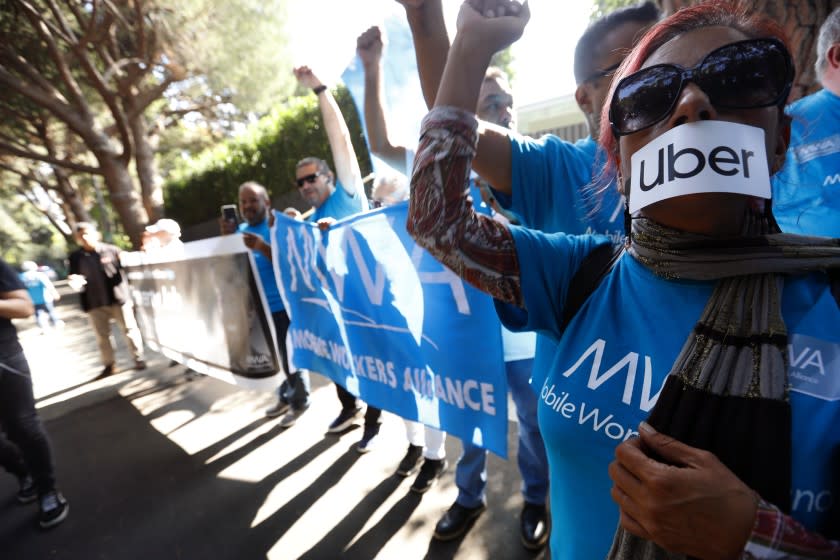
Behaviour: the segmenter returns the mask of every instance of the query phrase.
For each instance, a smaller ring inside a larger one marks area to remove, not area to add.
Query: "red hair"
[[[701,4],[682,9],[656,24],[645,34],[619,67],[612,81],[607,99],[602,110],[599,142],[606,152],[607,160],[603,173],[604,178],[614,177],[617,167],[618,143],[609,124],[609,108],[616,86],[621,79],[639,70],[645,61],[657,50],[667,42],[687,32],[701,28],[714,26],[727,27],[740,31],[748,38],[777,38],[790,50],[786,34],[777,22],[753,10],[745,1],[710,0]]]

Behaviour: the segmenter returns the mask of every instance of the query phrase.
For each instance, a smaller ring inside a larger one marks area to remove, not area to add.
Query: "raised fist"
[[[294,68],[293,72],[299,83],[303,86],[311,89],[322,85],[322,83],[308,66],[302,66]]]
[[[384,42],[384,35],[379,27],[372,26],[360,35],[357,39],[357,53],[365,67],[369,67],[374,65],[378,65],[381,59]]]

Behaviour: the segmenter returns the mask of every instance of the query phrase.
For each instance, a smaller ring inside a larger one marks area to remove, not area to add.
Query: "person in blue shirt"
[[[472,164],[482,184],[490,184],[491,194],[484,197],[516,222],[545,232],[602,233],[617,241],[623,238],[623,199],[613,185],[603,188],[599,196],[592,185],[604,163],[594,139],[599,135],[601,114],[612,74],[642,32],[660,17],[654,3],[646,2],[611,12],[590,25],[578,41],[575,51],[574,71],[577,84],[575,98],[587,121],[590,136],[573,143],[549,134],[538,140],[517,135],[513,126],[512,98],[506,88],[493,87],[493,74],[485,74],[478,100],[477,116],[482,121],[480,146]],[[404,4],[413,35],[422,87],[428,106],[433,105],[449,47],[440,0],[399,0]],[[534,468],[523,471],[525,504],[520,517],[520,537],[526,548],[539,548],[546,542],[548,522],[544,504],[545,484],[539,485],[540,476],[527,476],[525,471],[540,472]],[[435,536],[442,539],[458,538],[484,509],[483,492],[464,492],[463,480],[456,474],[460,492],[458,498],[437,524]],[[534,396],[527,398],[521,393],[513,392],[518,412],[525,415],[524,430],[536,432],[531,446],[520,440],[520,449],[535,449],[534,454],[542,453],[536,448],[543,443],[536,425]],[[533,363],[528,369],[537,379],[546,373],[554,358],[556,344],[551,338],[538,333]],[[518,383],[510,376],[511,386],[528,391],[527,383]],[[475,202],[479,198],[474,179],[469,186]],[[385,153],[394,149],[385,141]]]
[[[335,167],[335,174],[324,159],[312,156],[304,158],[296,164],[296,183],[302,198],[315,209],[308,219],[318,224],[321,229],[327,229],[336,221],[367,210],[368,204],[357,159],[346,123],[336,102],[329,90],[307,65],[294,69],[295,75],[301,85],[311,89],[317,96]],[[342,408],[338,415],[328,427],[328,433],[338,433],[347,429],[361,413],[361,402],[341,385],[336,384],[337,394]],[[356,447],[363,453],[371,447],[380,429],[381,409],[368,405],[365,415],[363,435]]]
[[[820,29],[817,44],[816,73],[822,89],[789,105],[787,111],[792,118],[791,140],[784,168],[773,177],[773,212],[783,231],[808,235],[840,237],[840,8],[836,8],[826,19]]]
[[[517,411],[519,438],[517,460],[523,481],[522,543],[529,549],[538,549],[544,547],[548,534],[548,521],[545,503],[548,487],[547,462],[536,416],[536,397],[528,386],[533,362],[535,340],[532,334],[515,333],[502,329],[505,363],[508,386]],[[365,115],[372,152],[381,157],[401,173],[409,173],[413,152],[405,147],[393,144],[389,138],[380,93],[381,84],[380,69],[383,41],[380,29],[373,26],[360,36],[357,42],[357,51],[364,66],[365,78]],[[469,522],[486,509],[487,450],[463,440],[462,451],[455,469],[455,478],[458,494],[455,501],[435,526],[434,537],[440,540],[453,540],[468,530]],[[410,489],[416,493],[425,493],[439,479],[447,467],[442,432],[426,428],[425,448],[410,437],[418,431],[413,425],[407,431],[411,442],[397,474],[411,475],[422,452],[425,458]],[[513,99],[508,78],[499,68],[490,68],[485,75],[478,103],[478,113],[484,120],[505,128],[514,127]],[[470,194],[477,211],[490,215],[501,213],[504,219],[517,219],[497,205],[489,188],[476,176],[470,183]]]
[[[61,327],[65,324],[57,317],[54,306],[54,302],[60,300],[60,295],[45,273],[39,272],[37,264],[33,261],[24,261],[21,265],[22,270],[20,277],[28,292],[35,306],[36,321],[42,334],[46,333],[47,327],[50,323],[53,327]]]
[[[840,313],[827,272],[840,270],[840,245],[779,232],[768,203],[770,183],[753,172],[751,190],[744,190],[736,174],[747,177],[746,162],[732,174],[734,159],[710,151],[709,170],[718,174],[696,194],[666,193],[626,217],[633,227],[622,255],[594,286],[567,325],[564,309],[576,274],[599,247],[611,248],[609,236],[551,233],[501,224],[475,213],[465,194],[478,142],[478,123],[473,113],[485,68],[494,53],[520,37],[530,14],[526,4],[500,2],[492,12],[480,13],[465,1],[433,110],[424,120],[413,174],[408,229],[417,242],[467,281],[497,298],[499,315],[509,328],[539,331],[558,343],[551,366],[533,386],[539,395],[538,416],[550,464],[552,522],[551,555],[556,558],[724,558],[837,557],[840,551],[837,457],[840,449],[840,373],[833,357],[840,355]],[[740,153],[772,175],[783,165],[790,129],[783,108],[795,74],[781,28],[758,12],[718,0],[687,8],[653,26],[629,55],[612,84],[599,140],[608,159],[606,168],[631,202],[646,191],[629,187],[639,181],[633,160],[677,137],[690,147],[708,127],[746,134],[761,130],[753,150]]]
[[[309,375],[306,370],[293,371],[288,356],[286,341],[290,320],[283,303],[275,276],[270,245],[266,240],[270,240],[270,229],[272,219],[270,198],[265,187],[257,182],[249,181],[240,185],[238,197],[240,213],[244,221],[238,225],[222,221],[222,234],[240,231],[245,246],[252,251],[265,298],[275,327],[278,348],[287,377],[278,389],[278,402],[266,411],[266,416],[273,417],[283,415],[279,423],[284,429],[293,426],[297,420],[309,407],[310,384]]]

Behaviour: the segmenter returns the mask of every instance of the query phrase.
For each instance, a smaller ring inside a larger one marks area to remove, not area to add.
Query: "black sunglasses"
[[[317,173],[310,174],[296,179],[297,187],[302,188],[305,183],[314,183],[321,174],[320,172],[315,172]]]
[[[686,68],[672,64],[660,64],[643,69],[624,78],[616,86],[610,105],[609,118],[614,134],[620,136],[635,133],[656,124],[672,113],[683,88],[690,80],[703,90],[715,107],[731,109],[745,109],[784,105],[790,91],[794,75],[793,61],[784,44],[774,38],[744,40],[729,44],[712,51],[696,67]]]

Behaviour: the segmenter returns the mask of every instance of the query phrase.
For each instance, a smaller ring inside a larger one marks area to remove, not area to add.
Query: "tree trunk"
[[[816,59],[815,49],[819,28],[831,11],[840,5],[840,0],[751,0],[750,4],[756,12],[760,12],[779,22],[787,33],[797,73],[794,85],[789,100],[793,101],[805,95],[812,93],[821,87],[817,81],[813,66]],[[700,0],[659,0],[659,4],[664,14],[668,15],[683,7],[698,4]]]
[[[79,221],[86,222],[90,222],[91,218],[79,195],[77,187],[73,183],[69,175],[65,169],[57,166],[52,166],[53,172],[56,178],[56,185],[54,189],[59,195],[65,206],[65,214],[69,224],[74,224]],[[69,216],[67,210],[69,210]]]
[[[130,122],[134,145],[135,164],[138,178],[140,183],[143,205],[148,216],[149,222],[154,222],[163,217],[164,213],[164,207],[163,192],[160,179],[157,172],[153,150],[149,138],[144,114],[138,113]]]
[[[111,204],[119,217],[125,231],[135,248],[139,249],[142,234],[144,227],[148,222],[147,216],[128,170],[127,165],[114,155],[106,153],[107,154],[96,154],[109,195]]]

